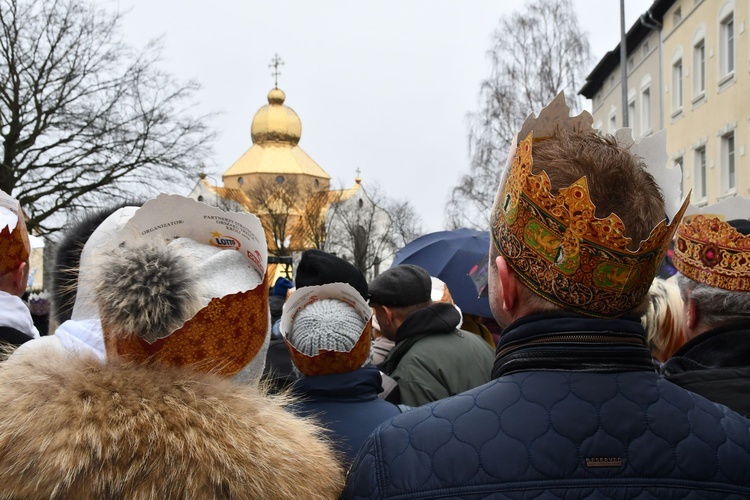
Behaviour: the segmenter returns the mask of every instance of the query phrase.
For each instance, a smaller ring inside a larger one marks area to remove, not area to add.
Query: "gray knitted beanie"
[[[351,350],[359,339],[365,324],[354,308],[344,302],[334,299],[322,299],[311,304],[297,314],[288,338],[289,342],[299,351],[308,356],[315,356],[323,349],[347,352]]]

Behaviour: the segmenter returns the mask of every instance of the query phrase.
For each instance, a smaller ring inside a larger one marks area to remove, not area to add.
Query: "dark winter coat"
[[[296,414],[302,416],[316,416],[321,425],[331,431],[331,439],[334,445],[346,458],[346,468],[350,465],[364,441],[376,427],[393,416],[400,414],[399,409],[394,405],[378,398],[378,393],[382,391],[380,371],[374,366],[367,366],[348,373],[317,376],[304,376],[297,380],[293,387],[293,394],[302,401],[289,408]]]
[[[493,350],[481,337],[457,328],[462,316],[452,305],[445,303],[436,303],[409,314],[396,332],[395,345],[381,366],[383,372],[397,381],[398,387],[387,397],[392,403],[417,406],[448,397],[489,382],[493,359]]]
[[[750,494],[750,420],[660,378],[653,368],[642,327],[637,320],[603,320],[570,314],[531,316],[516,322],[504,331],[498,349],[493,382],[454,397],[414,409],[387,422],[368,438],[350,471],[343,497],[348,498],[633,498],[747,498]]]
[[[711,400],[725,405],[750,418],[750,329],[745,325],[733,324],[712,330],[699,335],[682,346],[661,368],[666,379],[686,389],[701,395]]]
[[[0,326],[0,345],[9,345],[17,347],[33,339],[32,337],[26,334],[11,327],[5,326]]]

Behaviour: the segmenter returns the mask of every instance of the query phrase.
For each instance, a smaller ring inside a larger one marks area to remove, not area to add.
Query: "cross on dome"
[[[273,69],[271,74],[274,78],[274,84],[275,88],[278,88],[278,77],[281,73],[279,70],[279,66],[283,66],[284,64],[283,60],[279,56],[276,52],[273,59],[271,63],[268,67]]]

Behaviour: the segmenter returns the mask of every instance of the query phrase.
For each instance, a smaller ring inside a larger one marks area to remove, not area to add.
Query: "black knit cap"
[[[364,274],[358,269],[347,261],[328,253],[313,249],[304,252],[298,265],[295,280],[295,285],[297,289],[308,286],[314,286],[332,283],[347,283],[356,289],[366,301],[368,296],[368,285]]]
[[[408,264],[402,264],[387,270],[378,276],[370,282],[370,303],[390,307],[406,307],[431,301],[432,282],[428,272],[419,266]]]

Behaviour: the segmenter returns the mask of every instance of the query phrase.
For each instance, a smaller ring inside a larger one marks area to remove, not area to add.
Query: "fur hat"
[[[432,282],[429,273],[419,266],[408,264],[402,264],[387,270],[371,281],[370,286],[370,303],[390,307],[404,307],[431,302]]]
[[[267,251],[260,221],[251,214],[228,213],[184,197],[161,195],[157,199],[147,202],[105,243],[97,248],[93,260],[97,275],[96,295],[108,357],[114,355],[141,362],[157,361],[164,364],[180,366],[189,365],[195,369],[257,381],[262,373],[269,336],[268,289],[264,279]]]
[[[333,255],[319,250],[312,249],[304,252],[297,267],[295,282],[296,288],[321,285],[332,283],[347,283],[357,290],[363,298],[368,299],[368,285],[364,274],[357,268],[345,260]]]
[[[55,248],[54,265],[51,271],[51,299],[52,303],[51,318],[59,325],[71,318],[78,287],[78,275],[81,262],[81,254],[85,244],[98,227],[111,215],[121,208],[131,205],[138,205],[142,203],[122,203],[88,213],[68,227],[62,238]]]

